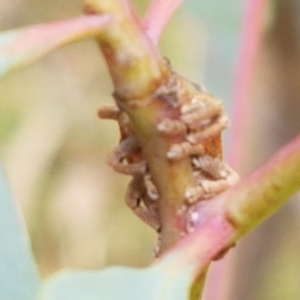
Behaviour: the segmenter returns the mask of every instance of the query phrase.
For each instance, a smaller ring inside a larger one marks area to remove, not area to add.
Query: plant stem
[[[274,213],[295,193],[300,189],[300,135],[283,149],[276,154],[265,164],[259,169],[251,174],[234,187],[213,199],[199,204],[197,210],[199,215],[198,222],[195,221],[196,230],[178,243],[172,250],[164,255],[161,259],[165,259],[174,258],[172,263],[179,269],[178,264],[184,275],[188,268],[191,273],[191,282],[197,278],[203,277],[210,262],[226,252],[226,250],[249,232],[257,227],[267,218]],[[193,285],[192,292],[198,293],[197,285]],[[199,285],[202,280],[198,280]],[[195,297],[195,293],[191,295]]]
[[[200,229],[207,221],[215,216],[223,216],[234,226],[236,231],[234,241],[236,241],[258,226],[262,222],[273,214],[294,194],[300,189],[300,136],[298,136],[260,168],[245,178],[234,187],[206,203],[200,203],[197,208],[198,213],[201,217],[195,222],[195,226]],[[195,236],[195,244],[196,242],[196,234],[191,234]]]
[[[168,22],[173,15],[176,10],[181,4],[184,0],[152,0],[151,4],[144,19],[143,26],[144,30],[147,34],[154,44],[157,44],[162,33]]]
[[[164,136],[158,130],[157,126],[162,119],[169,118],[176,118],[180,114],[178,105],[172,105],[172,101],[177,102],[180,92],[182,97],[189,96],[185,89],[186,81],[173,74],[168,64],[162,57],[146,35],[132,9],[124,6],[123,1],[113,0],[88,0],[88,10],[94,13],[100,13],[111,14],[115,20],[114,25],[107,29],[104,34],[99,37],[99,43],[107,62],[114,84],[116,101],[119,107],[126,112],[130,119],[133,131],[138,139],[149,168],[152,178],[158,190],[159,196],[158,208],[161,225],[161,253],[173,245],[182,237],[183,225],[179,220],[178,211],[185,201],[184,193],[186,189],[192,182],[192,173],[190,161],[188,157],[172,161],[168,159],[166,155],[172,144],[185,141],[183,136]],[[168,89],[174,92],[167,102],[165,97],[171,93]],[[178,90],[178,84],[182,89]]]
[[[236,75],[233,90],[234,97],[233,105],[232,124],[230,136],[229,151],[228,149],[229,156],[228,161],[233,168],[241,171],[243,162],[245,157],[245,149],[246,139],[245,137],[249,110],[252,104],[251,98],[252,90],[252,84],[259,54],[261,46],[264,27],[264,22],[268,0],[247,0],[245,4],[244,13],[242,24],[240,47],[240,52],[238,57]],[[233,269],[234,257],[231,252],[225,259],[212,266],[208,275],[208,279],[205,288],[205,299],[214,300],[224,300],[229,299],[229,294],[231,286],[230,282]],[[218,289],[215,288],[218,283]]]
[[[275,155],[262,167],[248,176],[239,184],[226,193],[226,214],[231,221],[238,228],[239,236],[242,236],[257,226],[281,207],[300,187],[300,135]]]
[[[233,168],[238,170],[241,168],[245,149],[243,147],[246,128],[246,123],[250,105],[251,105],[251,90],[255,68],[262,41],[266,11],[268,0],[248,0],[245,6],[245,15],[243,21],[241,36],[241,41],[234,89],[233,118],[232,122],[233,124],[231,132],[231,140],[229,152],[229,163]]]
[[[171,161],[167,159],[166,154],[168,150],[174,141],[158,134],[157,129],[157,118],[159,114],[170,113],[170,107],[164,102],[158,101],[154,110],[151,114],[151,106],[138,109],[134,112],[129,112],[134,125],[137,129],[136,132],[140,139],[143,150],[151,171],[151,174],[157,186],[160,196],[159,202],[160,216],[162,225],[161,238],[161,251],[164,251],[181,239],[181,233],[182,229],[178,223],[178,218],[177,214],[178,208],[184,203],[184,193],[191,180],[191,168],[189,160],[185,158],[175,161]]]
[[[114,85],[116,94],[121,97],[123,102],[131,101],[135,101],[151,94],[156,88],[159,83],[165,76],[166,71],[164,60],[158,51],[144,33],[132,7],[125,0],[86,0],[86,12],[94,14],[110,14],[114,19],[114,24],[109,27],[98,39],[103,54],[104,54]]]
[[[26,66],[42,57],[58,47],[70,43],[97,36],[111,21],[110,17],[104,15],[100,16],[84,16],[76,18],[44,24],[34,25],[19,29],[2,32],[0,36],[0,79],[10,73],[16,70]]]

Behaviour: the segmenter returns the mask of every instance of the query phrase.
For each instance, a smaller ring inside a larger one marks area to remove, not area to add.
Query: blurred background
[[[107,154],[117,145],[119,136],[117,124],[111,121],[101,121],[96,117],[99,106],[104,103],[112,103],[112,85],[104,62],[95,42],[87,41],[60,48],[37,63],[0,82],[0,150],[1,158],[15,198],[21,207],[31,239],[33,251],[43,277],[65,267],[80,268],[102,268],[108,265],[128,265],[141,268],[152,262],[155,233],[144,225],[124,204],[124,195],[129,178],[115,173],[106,163]],[[300,132],[300,0],[272,0],[268,8],[262,46],[256,68],[251,101],[247,108],[246,129],[243,146],[243,162],[239,171],[243,176],[255,169]],[[229,1],[213,0],[208,1],[186,0],[184,5],[172,20],[164,34],[160,44],[162,51],[171,61],[175,69],[194,81],[203,83],[211,93],[223,99],[227,112],[231,115],[235,73],[240,40],[241,22],[244,11],[244,0]],[[237,246],[235,252],[234,277],[230,300],[263,300],[300,299],[300,204],[295,199]],[[4,30],[27,25],[57,20],[80,15],[83,4],[81,0],[50,1],[42,0],[13,0],[0,2],[0,29]],[[135,0],[140,13],[144,12],[150,1]],[[232,148],[234,141],[225,134],[225,145]]]

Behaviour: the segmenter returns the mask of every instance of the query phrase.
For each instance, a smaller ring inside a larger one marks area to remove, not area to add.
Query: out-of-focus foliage
[[[59,47],[72,42],[85,39],[89,37],[93,37],[100,32],[102,28],[106,26],[109,21],[109,17],[105,16],[101,17],[97,16],[84,16],[84,17],[45,24],[35,25],[22,28],[14,29],[1,32],[0,37],[0,79],[1,79],[11,73],[29,65],[53,50]]]
[[[114,173],[106,164],[105,157],[116,144],[118,137],[118,127],[112,122],[98,120],[96,112],[101,103],[111,102],[112,87],[107,70],[95,43],[89,40],[56,51],[31,67],[0,82],[1,105],[0,110],[0,152],[14,195],[22,209],[30,235],[35,256],[42,274],[47,275],[64,267],[99,268],[107,265],[122,264],[138,267],[147,265],[154,258],[152,253],[154,233],[140,222],[125,205],[123,200],[127,181],[125,177]],[[209,90],[228,102],[231,97],[238,45],[238,37],[244,1],[208,1],[186,0],[183,8],[174,17],[164,35],[161,44],[163,51],[178,71],[197,81],[204,81]],[[245,265],[246,259],[241,260],[237,279],[245,278],[244,282],[238,281],[234,286],[239,293],[232,292],[232,299],[279,299],[298,299],[300,294],[298,281],[299,255],[294,250],[299,248],[299,241],[292,234],[299,225],[299,213],[294,209],[293,227],[286,222],[286,212],[281,212],[280,230],[272,223],[268,223],[262,232],[252,240],[246,241],[242,249],[252,263]],[[0,2],[0,30],[77,16],[81,13],[82,1],[76,0],[56,1],[25,1],[16,0]],[[260,107],[254,117],[257,123],[276,119],[272,113],[273,95],[269,90],[285,90],[272,76],[296,68],[287,51],[280,56],[282,66],[277,55],[262,58],[260,70],[265,70],[276,61],[275,72],[262,72],[266,77],[259,80],[256,90],[260,92]],[[274,144],[270,132],[258,142],[256,129],[250,137],[259,145],[246,151],[262,157],[259,152]],[[288,121],[277,122],[275,136]],[[147,1],[134,1],[142,5],[141,12],[145,9]],[[279,105],[284,106],[284,100],[292,98],[288,92]],[[275,237],[281,234],[288,239],[276,241]],[[295,119],[290,127],[300,128]],[[279,0],[275,3],[289,3],[292,1]],[[258,271],[256,265],[263,265],[263,269]],[[283,68],[285,61],[291,62]],[[272,85],[266,88],[271,79]]]
[[[33,66],[2,81],[0,87],[2,97],[0,130],[2,158],[15,196],[22,208],[31,237],[33,248],[43,276],[63,267],[81,267],[98,268],[108,264],[129,264],[133,266],[144,266],[152,260],[154,233],[140,222],[125,205],[123,201],[126,185],[128,179],[114,173],[106,164],[106,156],[116,144],[118,137],[117,125],[110,122],[100,122],[97,117],[97,110],[100,104],[112,101],[111,95],[112,89],[109,77],[96,44],[91,41],[79,43],[57,51]],[[3,29],[73,16],[79,14],[82,3],[71,1],[63,3],[53,2],[50,6],[47,1],[37,3],[28,1],[10,9],[11,15],[6,24],[2,24]],[[20,13],[24,23],[20,24]]]
[[[38,300],[95,300],[100,299],[121,300],[140,299],[157,300],[161,299],[170,300],[177,300],[188,299],[190,284],[190,279],[187,272],[181,274],[181,276],[176,276],[173,269],[168,270],[163,263],[157,265],[139,270],[125,267],[121,267],[109,268],[101,272],[95,271],[66,272],[59,274],[45,282],[38,294]]]
[[[32,300],[34,297],[39,285],[40,281],[34,261],[29,249],[28,237],[24,229],[24,224],[22,223],[18,208],[12,198],[5,178],[2,169],[0,169],[0,234],[1,238],[0,249],[0,294],[2,299],[28,300]]]

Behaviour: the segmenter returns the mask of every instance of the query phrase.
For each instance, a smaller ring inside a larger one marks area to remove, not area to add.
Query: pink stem
[[[112,21],[110,16],[103,15],[101,16],[83,16],[67,20],[59,21],[37,25],[34,25],[20,29],[3,32],[1,34],[2,40],[7,42],[1,42],[0,49],[0,64],[4,66],[3,70],[0,70],[0,77],[4,76],[15,70],[28,65],[37,60],[58,47],[72,42],[79,41],[85,38],[92,38],[100,34],[103,29]]]
[[[212,220],[217,216],[221,219],[226,220],[232,224],[236,229],[236,233],[228,232],[228,227],[224,227],[225,233],[229,233],[226,240],[222,239],[223,245],[230,245],[230,241],[235,242],[247,234],[258,226],[282,207],[290,198],[294,194],[300,189],[300,180],[299,176],[300,164],[300,135],[279,151],[261,167],[246,177],[239,183],[226,192],[218,196],[211,201],[200,203],[196,209],[199,215],[198,222],[193,223],[198,230],[189,236],[190,247],[196,249],[196,241],[203,225]],[[212,276],[203,299],[210,300],[230,299],[228,291],[228,275],[230,279],[230,265],[226,262],[225,265],[221,265],[221,272],[216,272]],[[220,235],[223,235],[221,226],[217,230]],[[207,246],[203,241],[202,248]],[[210,250],[215,253],[215,248]],[[189,253],[190,259],[193,255]],[[202,260],[207,260],[204,256]],[[201,261],[201,256],[197,258]],[[229,240],[233,236],[233,240]]]
[[[209,264],[217,255],[221,251],[230,245],[235,236],[236,230],[228,221],[225,216],[216,215],[209,218],[196,229],[194,233],[188,235],[172,248],[159,258],[159,261],[164,261],[173,266],[168,269],[179,270],[178,274],[185,273],[185,276],[191,276],[190,280],[193,281],[199,274],[203,274]],[[176,279],[175,276],[172,280]]]
[[[233,259],[234,251],[235,250],[231,250],[223,259],[216,262],[210,266],[208,274],[206,280],[206,284],[204,289],[204,293],[203,300],[225,300],[230,298],[230,290],[232,282],[232,269],[234,261]]]
[[[234,89],[234,109],[232,121],[233,125],[231,131],[231,135],[229,162],[233,168],[240,169],[243,159],[243,154],[245,150],[243,147],[244,137],[249,108],[251,104],[251,89],[254,77],[254,73],[256,66],[258,55],[261,47],[263,28],[264,30],[264,20],[267,3],[267,0],[247,0],[245,14],[242,29],[240,51],[237,67],[235,84]]]
[[[266,10],[267,0],[247,0],[243,21],[241,37],[240,52],[237,67],[234,91],[234,109],[232,121],[233,124],[231,132],[229,155],[229,162],[232,167],[240,170],[243,159],[243,154],[245,150],[243,146],[248,111],[251,104],[251,86],[259,52],[261,45],[265,11]],[[229,299],[229,295],[232,277],[231,279],[233,264],[234,252],[229,254],[222,260],[213,265],[210,270],[205,288],[204,300],[224,300]]]
[[[148,36],[154,44],[157,44],[160,37],[163,31],[173,14],[183,1],[184,0],[152,0],[150,7],[144,19],[143,27]]]

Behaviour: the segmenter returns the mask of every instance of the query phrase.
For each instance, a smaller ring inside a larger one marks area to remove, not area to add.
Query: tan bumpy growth
[[[149,101],[163,101],[173,113],[163,114],[157,123],[156,130],[158,136],[173,141],[165,152],[165,156],[170,164],[181,159],[189,158],[192,175],[192,181],[186,189],[182,203],[177,209],[180,216],[185,215],[185,223],[184,234],[194,229],[192,225],[195,216],[193,209],[199,202],[210,199],[233,185],[239,180],[239,176],[222,160],[222,151],[221,132],[228,126],[228,119],[224,113],[221,101],[209,94],[201,87],[189,81],[182,76],[170,70],[168,80],[156,88]],[[132,176],[133,178],[129,185],[126,198],[127,203],[142,220],[159,232],[161,227],[160,212],[160,197],[158,189],[153,181],[151,172],[139,140],[134,131],[130,118],[122,108],[117,96],[115,96],[117,106],[103,106],[99,112],[100,118],[113,119],[119,123],[121,137],[119,145],[111,154],[108,160],[110,165],[118,172]]]

